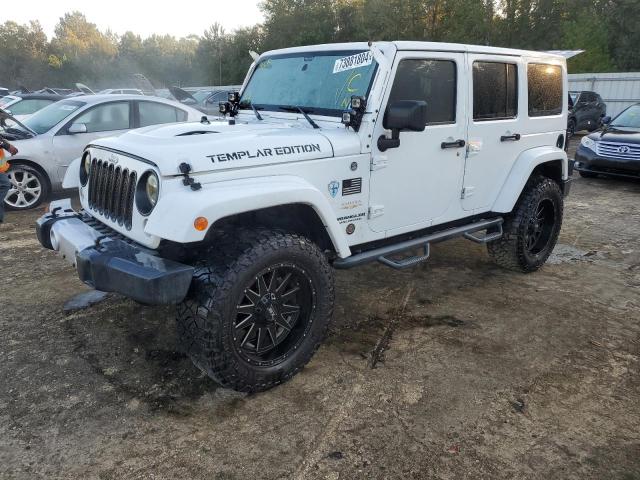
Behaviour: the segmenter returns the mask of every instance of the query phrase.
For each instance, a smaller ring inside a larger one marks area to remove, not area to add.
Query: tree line
[[[568,62],[571,73],[640,70],[640,0],[263,0],[264,23],[229,31],[213,19],[211,27],[201,34],[178,38],[168,35],[153,35],[145,39],[130,30],[122,35],[99,29],[80,12],[67,13],[60,19],[50,40],[36,20],[23,25],[8,21],[0,26],[0,86],[38,88],[46,86],[69,87],[78,81],[95,88],[132,87],[131,74],[142,73],[157,87],[176,85],[224,85],[241,83],[251,60],[248,51],[260,52],[290,46],[350,41],[417,40],[480,44],[537,50],[566,49],[583,49],[587,51]]]

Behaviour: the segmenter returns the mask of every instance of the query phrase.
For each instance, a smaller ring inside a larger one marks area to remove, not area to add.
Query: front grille
[[[610,158],[628,160],[640,160],[640,144],[612,143],[599,141],[601,142],[597,142],[596,151],[598,155],[606,158]]]
[[[136,184],[136,173],[102,160],[93,159],[89,175],[89,207],[106,218],[125,226],[129,231],[132,227],[133,206]]]

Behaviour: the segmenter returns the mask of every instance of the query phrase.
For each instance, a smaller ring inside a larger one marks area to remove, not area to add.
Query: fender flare
[[[566,181],[568,177],[568,161],[566,151],[550,146],[531,148],[521,153],[512,167],[491,210],[494,212],[507,213],[512,211],[522,191],[535,168],[544,163],[555,161],[561,161],[562,165],[562,180]]]
[[[145,228],[147,234],[180,243],[198,242],[204,240],[207,231],[197,231],[192,224],[197,217],[205,217],[211,226],[218,220],[238,214],[289,204],[303,204],[311,206],[319,216],[329,236],[338,255],[343,258],[350,256],[351,252],[348,243],[341,230],[329,201],[316,187],[300,177],[288,175],[282,175],[217,182],[203,185],[202,189],[195,191],[183,188],[178,190],[173,190],[162,196],[149,218]]]
[[[80,157],[73,160],[68,166],[63,179],[62,184],[62,188],[66,189],[75,188],[80,188],[80,180],[79,176],[80,168],[80,163],[83,157]]]

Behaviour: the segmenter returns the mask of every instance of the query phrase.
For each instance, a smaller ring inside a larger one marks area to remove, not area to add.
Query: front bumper
[[[600,156],[591,150],[580,145],[576,152],[575,156],[574,169],[580,172],[584,172],[617,176],[631,178],[640,178],[640,160],[626,159],[618,159],[608,158]]]
[[[183,300],[187,294],[194,272],[193,267],[156,256],[155,252],[135,245],[113,236],[105,235],[87,223],[88,217],[73,211],[69,199],[51,203],[49,212],[37,221],[36,230],[39,242],[46,248],[57,251],[77,269],[79,279],[96,290],[118,293],[145,304],[174,304]]]

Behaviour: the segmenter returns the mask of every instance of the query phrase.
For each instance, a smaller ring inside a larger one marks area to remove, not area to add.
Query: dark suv
[[[570,100],[569,104],[570,108],[567,128],[569,137],[577,131],[584,130],[591,132],[595,130],[600,126],[601,118],[606,115],[606,105],[600,95],[592,91],[569,91]]]

